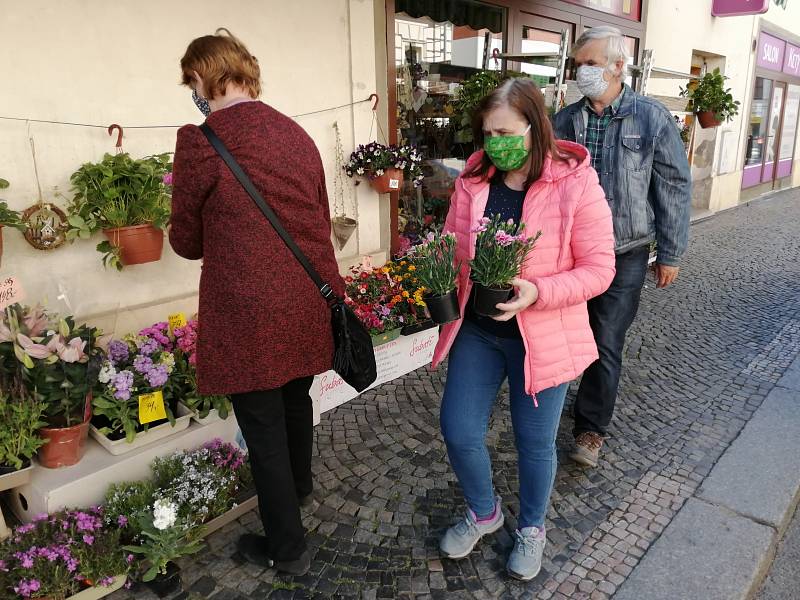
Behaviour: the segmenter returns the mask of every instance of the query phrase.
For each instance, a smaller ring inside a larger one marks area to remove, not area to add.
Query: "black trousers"
[[[590,322],[600,358],[590,365],[583,375],[576,398],[574,409],[575,422],[573,432],[575,436],[587,431],[605,435],[613,415],[622,367],[622,357],[626,334],[638,311],[641,292],[647,271],[649,249],[646,245],[616,256],[616,275],[609,289],[605,293],[588,301],[588,310]]]
[[[267,542],[267,556],[276,561],[295,561],[306,549],[305,530],[302,524],[298,499],[311,493],[313,488],[311,465],[313,438],[313,410],[309,391],[314,377],[307,377],[294,380],[277,389],[232,395],[233,408],[247,446],[259,503],[259,508]]]

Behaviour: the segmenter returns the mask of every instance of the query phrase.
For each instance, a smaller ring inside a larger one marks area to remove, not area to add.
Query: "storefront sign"
[[[637,21],[641,21],[641,14],[642,0],[565,0],[568,2],[596,10],[628,19]]]
[[[713,0],[712,7],[712,16],[723,17],[760,14],[767,12],[769,5],[769,0]]]
[[[786,42],[766,33],[760,32],[757,48],[757,65],[760,67],[780,72],[783,67]]]
[[[800,77],[800,47],[787,42],[786,45],[784,62],[783,67],[783,72],[790,75]]]

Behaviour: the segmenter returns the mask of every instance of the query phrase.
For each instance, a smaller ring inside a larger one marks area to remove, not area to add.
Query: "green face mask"
[[[525,148],[525,136],[531,128],[530,123],[522,135],[502,136],[487,137],[484,142],[484,149],[489,158],[498,169],[502,171],[512,171],[518,169],[524,165],[529,155],[530,151]]]

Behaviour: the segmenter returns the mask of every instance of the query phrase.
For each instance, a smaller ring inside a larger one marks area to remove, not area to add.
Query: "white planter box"
[[[100,586],[89,588],[75,595],[69,597],[65,600],[96,600],[104,597],[122,588],[126,581],[127,577],[125,576],[117,576],[111,585],[107,587]]]
[[[210,521],[204,525],[205,531],[204,537],[220,529],[229,523],[237,519],[258,506],[258,500],[257,496],[253,496],[220,516]]]
[[[182,417],[188,415],[196,422],[202,425],[208,425],[222,420],[218,413],[217,409],[211,409],[205,418],[200,418],[197,413],[185,405],[181,402],[178,402],[177,413]]]
[[[27,484],[30,480],[34,465],[32,462],[28,467],[2,475],[0,475],[0,491],[8,490]]]
[[[90,435],[105,449],[111,454],[116,456],[130,452],[187,429],[191,419],[191,415],[187,415],[177,417],[174,427],[168,422],[158,426],[151,428],[147,431],[138,433],[132,443],[128,443],[125,438],[118,440],[112,440],[104,435],[96,428],[90,424]]]

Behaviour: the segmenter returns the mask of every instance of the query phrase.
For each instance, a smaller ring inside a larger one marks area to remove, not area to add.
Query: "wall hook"
[[[118,130],[118,134],[115,146],[118,150],[118,152],[121,152],[122,144],[123,132],[123,128],[117,124],[113,124],[108,127],[108,132],[109,136],[112,136],[115,129]]]
[[[372,107],[372,110],[376,112],[379,101],[379,96],[377,93],[373,93],[369,96],[368,100],[372,100],[374,97],[374,103]]]

